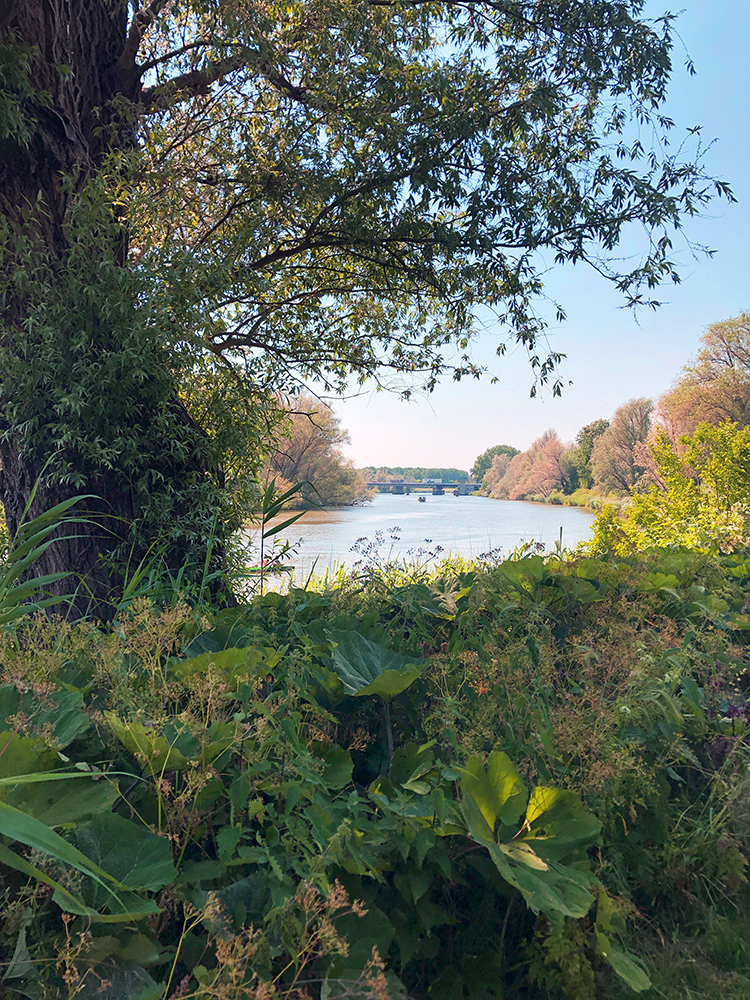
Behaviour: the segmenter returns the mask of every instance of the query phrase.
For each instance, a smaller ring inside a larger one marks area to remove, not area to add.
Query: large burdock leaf
[[[469,836],[487,849],[501,876],[522,894],[528,906],[536,912],[557,913],[576,918],[584,916],[589,910],[593,901],[592,890],[597,884],[583,857],[581,865],[563,864],[564,860],[577,862],[583,849],[596,841],[601,828],[600,822],[589,813],[574,794],[561,789],[537,788],[533,790],[522,822],[526,796],[524,783],[505,754],[496,752],[491,754],[486,768],[478,758],[471,759],[463,770],[460,808]]]
[[[224,674],[230,686],[234,686],[238,680],[251,683],[262,679],[273,671],[282,658],[282,653],[271,648],[260,648],[246,646],[228,648],[217,651],[207,651],[187,659],[173,662],[172,670],[184,682],[188,683],[193,679],[205,675],[210,667]]]
[[[480,758],[471,758],[463,770],[461,785],[463,795],[461,808],[470,831],[492,839],[498,820],[502,825],[518,827],[525,808],[528,794],[524,783],[506,753],[496,751],[490,754],[486,770]],[[477,811],[484,821],[484,825],[480,822]]]
[[[424,662],[408,658],[399,653],[372,642],[356,632],[331,630],[327,634],[332,643],[336,644],[332,654],[334,667],[347,693],[354,696],[378,695],[388,702],[406,689],[420,676],[425,666]]]
[[[540,856],[546,860],[556,862],[575,852],[588,847],[595,843],[600,833],[602,824],[583,804],[577,795],[563,789],[537,786],[532,792],[526,816],[526,828],[522,839]]]
[[[79,851],[120,884],[131,890],[159,890],[176,878],[177,873],[173,863],[169,840],[154,833],[142,826],[110,813],[97,817],[77,828],[71,837]],[[104,903],[107,899],[97,897],[97,901]]]

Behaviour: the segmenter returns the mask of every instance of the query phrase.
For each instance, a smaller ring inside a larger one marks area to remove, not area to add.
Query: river
[[[371,503],[358,507],[306,512],[298,522],[276,537],[301,544],[291,560],[295,567],[294,582],[299,586],[312,570],[320,576],[338,564],[352,565],[362,558],[362,550],[381,541],[377,551],[380,558],[426,558],[428,553],[451,554],[469,557],[499,549],[507,554],[524,542],[541,542],[549,552],[559,540],[561,528],[563,546],[570,547],[590,536],[594,515],[579,508],[514,501],[502,501],[476,496],[457,497],[451,494],[440,496],[427,495],[424,504],[418,501],[417,495],[376,494]]]

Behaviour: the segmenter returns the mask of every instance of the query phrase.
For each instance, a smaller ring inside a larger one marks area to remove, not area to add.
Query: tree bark
[[[33,568],[33,576],[65,571],[72,575],[51,588],[59,594],[74,594],[70,613],[109,616],[127,575],[146,553],[160,547],[168,567],[176,571],[189,556],[200,564],[204,553],[190,551],[188,533],[175,529],[180,516],[190,518],[210,494],[211,469],[205,437],[181,404],[158,344],[137,341],[119,322],[106,319],[113,269],[126,268],[127,234],[124,227],[112,226],[117,238],[103,250],[112,267],[102,269],[101,240],[93,251],[87,281],[95,287],[89,305],[71,301],[77,325],[39,332],[39,296],[33,285],[32,261],[45,262],[49,292],[68,279],[72,247],[71,206],[102,168],[112,150],[128,152],[136,141],[128,103],[136,99],[141,85],[132,58],[128,67],[128,5],[121,0],[6,0],[0,7],[0,46],[28,62],[13,81],[19,129],[0,143],[0,221],[6,226],[0,266],[3,301],[1,364],[5,389],[0,395],[0,497],[12,537],[22,517],[32,517],[74,494],[95,494],[80,507],[84,522],[60,528],[57,539]],[[123,371],[123,378],[98,377],[98,368],[121,351],[123,366],[143,364],[143,376]],[[78,411],[60,418],[61,402],[83,382],[90,388]],[[177,428],[182,440],[176,452],[164,438],[164,427]],[[129,462],[117,458],[127,447],[127,431],[131,429],[136,457]],[[146,508],[150,506],[171,522],[171,535]],[[114,439],[107,463],[96,456]],[[124,436],[117,426],[124,412],[130,424]],[[55,356],[52,375],[40,375],[50,367],[51,342]],[[154,502],[160,490],[166,499]]]

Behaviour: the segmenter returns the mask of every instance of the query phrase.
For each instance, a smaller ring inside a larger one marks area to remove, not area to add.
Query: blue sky
[[[738,203],[714,200],[703,217],[686,221],[684,230],[691,241],[717,250],[713,258],[693,257],[688,247],[675,246],[682,262],[682,284],[665,286],[657,296],[666,302],[658,311],[634,314],[621,308],[617,293],[597,274],[585,268],[552,269],[545,280],[550,295],[566,307],[567,323],[550,325],[549,344],[567,355],[559,372],[567,384],[561,399],[546,393],[534,399],[528,397],[532,379],[524,351],[518,350],[499,359],[494,352],[501,333],[491,331],[474,343],[474,358],[499,378],[494,386],[489,380],[442,383],[431,395],[404,402],[387,393],[365,392],[355,399],[331,401],[352,442],[345,450],[357,465],[422,465],[469,468],[478,454],[499,442],[525,448],[548,427],[555,428],[563,440],[572,440],[581,426],[600,417],[610,417],[619,404],[638,396],[658,397],[699,347],[699,340],[708,325],[750,309],[747,272],[750,259],[750,85],[747,61],[750,27],[750,0],[689,0],[676,26],[680,36],[673,51],[673,77],[666,111],[677,123],[669,139],[674,147],[690,126],[702,125],[704,143],[713,142],[705,161],[709,173],[730,183]],[[695,63],[696,75],[691,77],[684,67],[686,51]],[[648,12],[654,16],[671,7],[651,2]]]

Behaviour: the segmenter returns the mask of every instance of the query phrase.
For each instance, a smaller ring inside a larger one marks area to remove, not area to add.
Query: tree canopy
[[[695,548],[731,550],[739,545],[746,545],[750,529],[750,427],[724,421],[716,427],[702,421],[692,435],[682,435],[677,448],[661,427],[649,446],[659,481],[632,498],[621,519],[611,506],[605,508],[595,524],[593,551],[626,554],[653,547],[679,545]]]
[[[506,451],[493,456],[492,465],[484,477],[485,488],[493,497],[514,500],[529,497],[547,497],[556,490],[571,492],[577,485],[577,478],[569,457],[569,452],[553,429],[549,429],[533,442],[527,451],[510,456]]]
[[[508,461],[519,454],[519,450],[510,445],[502,444],[490,448],[477,457],[471,469],[471,475],[481,483],[488,470],[492,467],[495,456],[507,456]]]
[[[218,412],[245,413],[254,434],[231,443],[234,456],[263,450],[259,401],[308,377],[339,389],[351,378],[374,378],[407,394],[417,385],[431,388],[442,373],[478,374],[468,348],[477,306],[490,307],[498,319],[499,351],[513,338],[527,347],[537,379],[552,378],[557,355],[538,352],[542,320],[533,305],[542,288],[542,250],[559,262],[589,263],[615,283],[631,306],[650,301],[654,285],[677,278],[670,240],[684,220],[727,186],[705,175],[697,137],[692,152],[670,150],[663,140],[672,125],[662,112],[671,66],[673,15],[646,21],[643,0],[496,0],[490,3],[301,0],[252,6],[236,0],[74,0],[5,0],[0,15],[4,99],[0,109],[0,291],[4,304],[0,366],[0,495],[13,533],[38,481],[31,514],[79,490],[91,494],[90,530],[49,549],[43,569],[71,568],[97,602],[118,584],[127,562],[159,547],[173,568],[189,558],[199,572],[241,515],[226,506],[221,427],[200,425],[186,388],[197,372],[215,372],[234,402]],[[643,254],[630,270],[613,262],[616,246],[644,224]]]
[[[363,476],[341,452],[339,446],[349,442],[348,434],[340,426],[339,421],[329,407],[305,393],[287,401],[276,447],[269,458],[266,474],[267,478],[275,478],[278,492],[283,492],[299,483],[301,488],[298,498],[304,502],[323,506],[336,505],[347,506],[365,502],[371,497]]]
[[[654,407],[651,399],[640,398],[630,400],[617,409],[610,424],[594,440],[590,461],[593,480],[597,487],[626,494],[640,489],[650,481],[650,455],[646,444],[651,428],[651,417]]]
[[[609,426],[609,421],[600,418],[586,425],[580,429],[576,437],[576,444],[571,459],[576,471],[580,485],[589,490],[593,483],[593,475],[591,467],[591,457],[595,441]]]
[[[692,434],[700,423],[718,424],[728,420],[743,427],[750,423],[750,313],[744,311],[739,316],[710,325],[701,339],[702,346],[693,362],[687,365],[670,390],[659,401],[658,408],[661,419],[675,439],[684,434]]]

